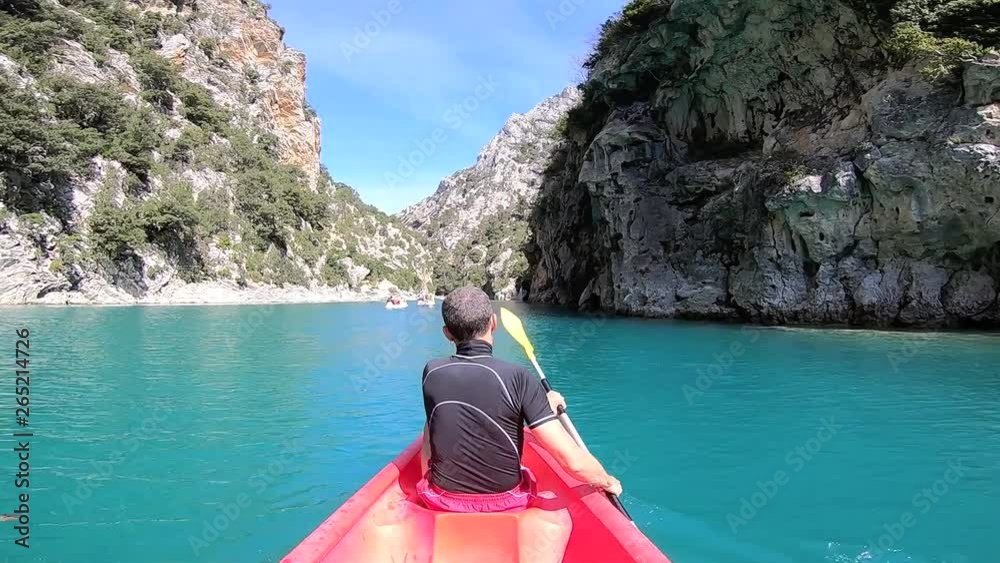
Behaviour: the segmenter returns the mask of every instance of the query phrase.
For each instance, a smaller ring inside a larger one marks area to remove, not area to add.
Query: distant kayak
[[[409,305],[406,301],[392,302],[391,301],[386,303],[385,308],[389,310],[393,310],[404,309],[408,308]]]
[[[285,563],[387,563],[559,563],[670,563],[666,556],[611,504],[603,493],[570,477],[534,440],[526,430],[523,463],[537,475],[539,492],[550,491],[552,498],[539,501],[539,507],[510,513],[464,514],[435,512],[425,508],[416,501],[415,491],[420,475],[420,438],[375,476],[281,561]]]
[[[435,307],[437,302],[433,301],[419,301],[418,300],[417,305],[421,307]]]

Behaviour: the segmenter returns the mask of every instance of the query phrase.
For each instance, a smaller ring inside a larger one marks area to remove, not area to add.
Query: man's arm
[[[429,426],[425,424],[423,435],[421,454],[421,476],[426,475],[428,470],[431,456],[431,450],[429,432]]]
[[[566,407],[565,399],[559,394],[553,391],[546,393],[539,380],[523,371],[519,374],[523,391],[521,408],[524,421],[541,445],[554,457],[560,465],[576,479],[616,494],[621,494],[621,486],[618,480],[608,474],[598,460],[576,443],[557,418],[559,407]]]
[[[599,461],[591,454],[576,444],[574,440],[558,420],[551,420],[536,427],[532,430],[535,437],[544,449],[548,451],[565,470],[578,480],[587,483],[619,496],[622,492],[620,481],[608,474]]]

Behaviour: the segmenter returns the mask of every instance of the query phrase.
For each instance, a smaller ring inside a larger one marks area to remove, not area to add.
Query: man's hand
[[[623,492],[622,486],[619,480],[615,477],[608,475],[608,481],[604,485],[603,489],[607,492],[612,494],[616,496],[620,496]]]
[[[549,391],[547,394],[547,398],[551,408],[554,413],[559,413],[559,407],[566,408],[566,401],[562,395],[555,391]]]

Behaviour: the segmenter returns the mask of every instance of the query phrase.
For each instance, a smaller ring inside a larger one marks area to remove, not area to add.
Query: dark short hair
[[[490,322],[494,312],[489,298],[485,292],[475,287],[467,286],[455,290],[448,294],[444,301],[442,308],[442,314],[445,325],[453,337],[461,342],[467,341],[484,334],[489,330]]]

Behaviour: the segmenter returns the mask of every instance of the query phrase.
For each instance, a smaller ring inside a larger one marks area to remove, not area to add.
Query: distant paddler
[[[431,307],[435,306],[435,299],[433,295],[424,287],[418,299],[417,304],[418,306]]]
[[[394,294],[386,301],[385,308],[392,310],[399,309],[405,309],[408,305],[406,301],[402,299],[399,295]]]

